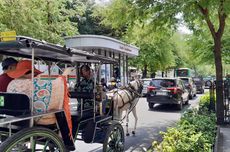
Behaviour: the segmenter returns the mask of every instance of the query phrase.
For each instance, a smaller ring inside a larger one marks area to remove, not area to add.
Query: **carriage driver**
[[[7,73],[11,71],[15,70],[17,63],[18,63],[16,59],[15,61],[15,59],[10,57],[11,58],[5,58],[7,59],[3,60],[2,64],[3,74],[0,75],[0,92],[6,92],[8,84],[13,80],[13,78],[9,77]]]
[[[91,75],[91,70],[89,66],[87,65],[82,65],[80,69],[81,78],[80,83],[75,86],[75,90],[76,92],[85,93],[92,93],[93,95],[94,86],[94,82]],[[83,109],[87,109],[93,106],[93,99],[84,99],[83,103],[84,101]],[[78,103],[79,103],[81,99],[78,99]],[[78,106],[78,107],[81,105],[79,104]],[[79,109],[81,108],[77,108]]]

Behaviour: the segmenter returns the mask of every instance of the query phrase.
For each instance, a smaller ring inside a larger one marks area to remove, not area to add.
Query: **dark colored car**
[[[203,94],[204,93],[205,85],[205,84],[202,78],[193,78],[193,80],[196,86],[196,90],[198,94],[199,93]]]
[[[186,88],[185,87],[184,83],[181,79],[177,78],[153,78],[151,82],[150,81],[150,86],[148,87],[147,100],[149,107],[151,110],[154,106],[154,104],[177,104],[179,109],[182,109],[183,105],[184,104],[188,104],[189,100],[189,94]]]

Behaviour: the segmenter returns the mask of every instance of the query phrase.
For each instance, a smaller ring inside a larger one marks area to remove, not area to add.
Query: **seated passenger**
[[[14,70],[16,68],[17,62],[14,58],[7,58],[3,60],[2,63],[3,74],[0,75],[0,92],[6,92],[8,84],[14,79],[10,77],[9,77],[7,73]]]
[[[89,66],[87,65],[82,65],[80,69],[81,79],[79,83],[80,84],[76,84],[75,89],[76,92],[83,93],[92,93],[93,95],[94,86],[94,82],[92,78],[91,77],[91,70]],[[93,105],[93,99],[84,99],[83,103],[84,101],[83,109],[87,109],[92,107]],[[81,99],[78,99],[78,110],[80,107],[80,103]]]
[[[69,107],[68,88],[67,90],[66,80],[61,77],[59,77],[54,80],[40,80],[39,75],[39,74],[43,73],[35,68],[34,67],[34,72],[35,78],[32,86],[32,83],[32,64],[30,60],[23,60],[19,61],[15,70],[11,72],[7,73],[10,77],[15,79],[10,82],[7,89],[7,92],[20,93],[26,94],[30,99],[34,98],[33,104],[34,112],[37,113],[46,112],[47,110],[58,109],[64,109],[67,117],[68,125],[71,121]],[[56,122],[56,118],[54,114],[51,114],[47,116],[42,116],[34,121],[38,124],[46,125],[53,124]],[[32,96],[32,87],[33,85],[34,87],[34,92]],[[65,72],[62,74],[66,74]]]

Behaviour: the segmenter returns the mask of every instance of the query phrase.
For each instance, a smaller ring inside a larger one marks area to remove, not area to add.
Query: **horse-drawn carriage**
[[[87,94],[76,92],[70,92],[66,91],[66,85],[64,84],[65,89],[63,89],[62,99],[64,99],[64,103],[60,106],[55,108],[37,109],[34,106],[36,98],[33,94],[30,98],[26,94],[2,92],[0,94],[0,143],[0,151],[4,152],[15,151],[70,151],[75,149],[74,141],[78,139],[83,140],[88,143],[93,143],[95,142],[103,144],[103,151],[124,151],[124,133],[123,128],[119,122],[113,119],[113,103],[110,103],[110,107],[106,109],[106,113],[101,114],[101,94],[100,89],[96,90],[96,88],[100,88],[100,83],[97,83],[100,77],[95,71],[94,77],[95,83],[95,88],[93,93]],[[38,60],[70,64],[74,66],[78,69],[77,65],[88,62],[92,64],[96,67],[96,71],[100,68],[100,64],[113,64],[117,62],[111,58],[107,58],[97,55],[88,53],[84,51],[64,47],[52,44],[27,37],[18,36],[12,41],[0,42],[0,54],[16,57],[32,59],[33,68],[35,62]],[[84,99],[89,98],[93,99],[93,108],[85,110],[82,105],[79,110],[71,110],[69,98],[75,99],[78,98],[82,103]],[[37,123],[40,119],[51,115],[55,116],[56,122],[55,124],[43,124]],[[32,82],[36,79],[41,83],[49,82],[54,80],[49,80],[43,81],[42,78],[36,78],[32,75]],[[59,86],[62,83],[66,83],[65,78],[67,77],[60,76],[63,81],[59,81]],[[34,95],[35,87],[35,83],[32,83],[32,92]],[[55,94],[56,98],[61,94]]]

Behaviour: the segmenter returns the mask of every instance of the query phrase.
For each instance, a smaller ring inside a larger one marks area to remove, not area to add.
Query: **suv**
[[[144,78],[146,79],[142,79],[143,83],[143,85],[142,96],[145,97],[147,93],[147,87],[149,86],[150,82],[152,79],[153,78]]]
[[[189,92],[189,99],[191,99],[196,96],[196,85],[194,83],[193,79],[189,77],[180,77],[180,80],[181,78],[184,82],[186,88]]]
[[[196,86],[196,91],[202,94],[204,93],[204,90],[205,86],[204,82],[202,78],[193,78],[193,80]]]
[[[153,78],[150,83],[150,86],[148,87],[147,100],[149,108],[152,109],[154,106],[154,104],[177,104],[180,110],[182,109],[183,105],[184,104],[188,104],[189,100],[189,94],[182,80],[178,78]]]

